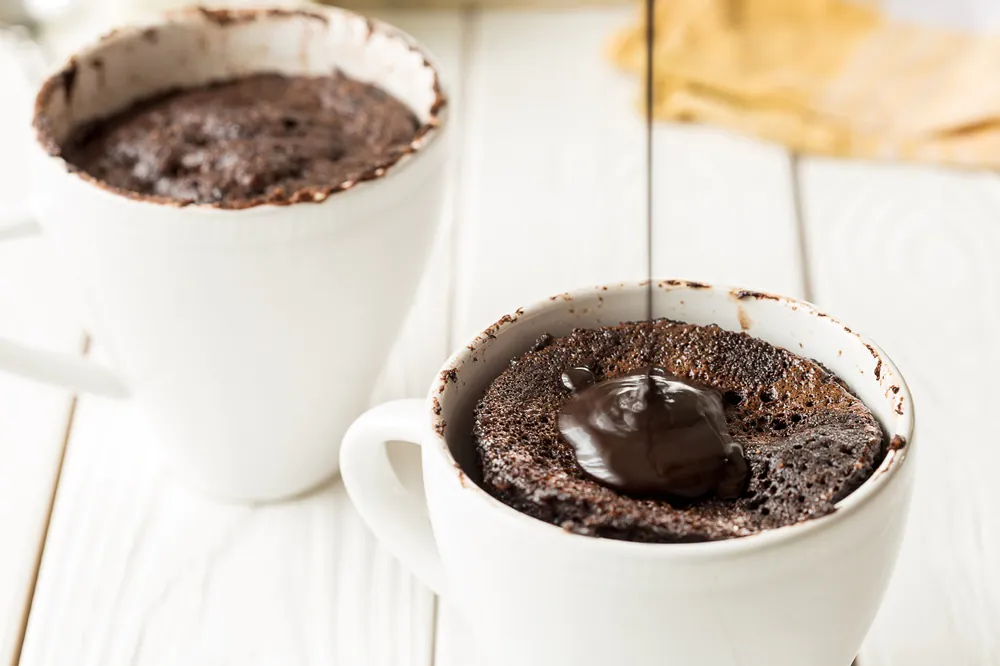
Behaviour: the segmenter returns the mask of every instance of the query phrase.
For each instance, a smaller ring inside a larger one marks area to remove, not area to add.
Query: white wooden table
[[[449,350],[506,311],[552,293],[604,281],[660,276],[728,283],[804,297],[876,338],[893,355],[916,392],[922,446],[918,488],[908,536],[891,590],[861,657],[864,666],[1000,666],[1000,449],[987,419],[994,414],[992,377],[1000,377],[1000,350],[992,330],[1000,320],[1000,178],[994,175],[790,156],[785,150],[711,128],[658,126],[653,134],[652,225],[647,224],[646,133],[634,104],[638,86],[608,66],[601,55],[610,32],[632,19],[630,8],[568,11],[390,12],[386,17],[422,39],[441,60],[457,108],[449,205],[437,255],[375,400],[420,395]],[[477,658],[460,616],[410,577],[372,538],[352,508],[339,482],[296,502],[257,507],[221,505],[192,494],[161,473],[123,404],[64,393],[0,375],[0,661],[33,666],[155,664],[334,664],[342,666],[476,666]],[[42,241],[0,246],[0,333],[81,352],[84,337]],[[70,50],[76,43],[54,31],[56,50]],[[413,452],[402,450],[403,465],[412,468]]]

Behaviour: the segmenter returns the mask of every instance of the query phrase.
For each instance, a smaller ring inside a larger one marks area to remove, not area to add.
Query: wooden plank
[[[785,149],[712,127],[658,124],[654,130],[652,178],[653,187],[652,242],[653,275],[659,278],[676,278],[730,285],[797,296],[804,296],[790,159]]]
[[[152,451],[141,441],[140,428],[124,404],[86,398],[81,401],[64,466],[23,649],[23,663],[35,665],[198,664],[328,664],[386,666],[427,666],[432,655],[434,600],[373,538],[351,505],[339,481],[297,501],[255,507],[222,504],[197,496],[165,477]],[[374,398],[421,395],[447,351],[448,234],[444,234],[400,343],[390,354],[391,363]],[[462,17],[459,13],[422,14],[407,12],[384,17],[416,35],[434,51],[454,93],[459,96]],[[394,456],[410,483],[418,483],[417,451],[406,447]]]
[[[156,461],[135,434],[141,430],[118,403],[85,398],[80,407],[59,490],[23,652],[24,664],[96,664],[227,663],[253,664],[294,663],[425,665],[429,660],[432,601],[371,538],[337,482],[299,501],[253,508],[215,503],[194,495],[163,476]]]
[[[460,167],[459,214],[460,229],[455,284],[454,346],[516,307],[562,291],[602,282],[643,278],[647,275],[646,140],[644,123],[635,110],[636,83],[612,69],[603,58],[605,44],[616,29],[632,20],[634,9],[612,8],[561,12],[484,12],[475,14],[465,103],[467,122]],[[437,666],[474,666],[479,661],[464,618],[445,602],[438,606]]]
[[[1000,179],[996,175],[947,172],[929,168],[880,165],[813,159],[804,161],[801,174],[812,282],[817,303],[878,340],[900,367],[917,400],[920,451],[916,491],[903,552],[886,600],[862,653],[863,666],[936,666],[940,664],[1000,665],[1000,651],[996,631],[1000,624],[1000,518],[994,494],[1000,453],[984,420],[994,410],[992,378],[1000,371],[1000,358],[994,332],[1000,319],[1000,280],[996,258],[1000,253]]]
[[[456,268],[455,341],[464,340],[508,311],[545,296],[594,283],[641,277],[647,273],[645,189],[645,125],[635,111],[635,83],[606,64],[603,48],[616,29],[633,19],[633,9],[614,8],[563,12],[483,12],[475,19],[467,94],[468,123],[461,165],[463,179],[459,195],[462,230]]]
[[[3,535],[0,551],[0,664],[10,663],[19,647],[45,533],[71,412],[71,396],[65,391],[0,373],[0,531]],[[45,348],[65,352],[82,351],[83,335],[79,326],[62,306],[64,281],[41,238],[0,245],[0,336],[31,342]]]
[[[0,664],[11,663],[19,647],[62,453],[70,411],[71,396],[66,392],[0,373],[0,535]],[[80,351],[83,339],[82,332],[67,306],[65,281],[42,238],[7,240],[0,245],[0,336],[63,352]],[[7,34],[0,33],[0,85],[5,91],[5,102],[0,107],[0,146],[4,146],[0,161],[0,222],[24,218],[28,212],[26,192],[31,183],[21,161],[28,148],[31,83],[20,66],[33,55]]]

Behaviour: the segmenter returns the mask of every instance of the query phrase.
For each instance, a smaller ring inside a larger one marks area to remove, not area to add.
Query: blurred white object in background
[[[0,0],[0,24],[31,24],[52,19],[62,13],[72,4],[74,0]]]
[[[21,0],[0,0],[0,23],[15,24],[25,23],[29,22],[31,18],[27,9]]]
[[[977,33],[990,32],[1000,27],[1000,1],[996,0],[850,0],[857,4],[879,8],[890,18],[907,23],[915,23],[927,26]]]
[[[201,4],[215,7],[250,6],[263,4],[284,6],[312,4],[307,0],[224,0],[220,2],[192,0],[88,0],[84,3],[77,3],[72,0],[0,0],[0,23],[22,23],[30,20],[46,21],[58,15],[74,4],[91,18],[98,14],[111,23],[120,23],[150,18],[169,10],[194,4]],[[889,16],[901,21],[966,31],[983,32],[1000,28],[1000,0],[851,0],[860,4],[878,6]],[[506,4],[519,7],[535,5],[541,7],[564,6],[578,4],[582,7],[593,4],[591,0],[355,0],[349,3],[335,1],[329,4],[348,4],[354,7],[389,5],[414,8],[450,6],[481,5],[496,7]],[[601,2],[628,4],[636,0],[601,0]]]
[[[28,212],[29,170],[24,168],[31,140],[30,120],[35,87],[45,71],[45,60],[41,50],[23,27],[0,27],[0,87],[3,91],[3,102],[0,106],[0,222],[26,217]]]
[[[1000,3],[996,0],[881,0],[880,5],[892,17],[904,22],[915,22],[936,27],[956,29],[965,31],[984,32],[993,30],[1000,26]]]
[[[136,21],[153,18],[168,11],[197,4],[214,8],[234,7],[269,6],[298,6],[311,4],[309,2],[282,0],[226,0],[218,1],[206,0],[200,2],[196,0],[100,0],[104,10],[113,22],[118,23]],[[58,0],[40,0],[44,1],[60,1]]]
[[[979,32],[989,31],[1000,27],[1000,0],[854,0],[859,3],[879,6],[888,15],[898,20],[945,28]],[[207,4],[211,6],[270,5],[301,5],[309,2],[291,2],[287,0],[264,0],[258,3],[251,0],[230,0],[226,2],[213,2],[197,3],[193,0],[100,0],[96,3],[91,0],[88,4],[106,4],[116,19],[127,20],[147,17],[171,9],[192,4]],[[454,5],[487,5],[495,7],[505,4],[521,7],[536,5],[540,7],[564,6],[578,4],[582,7],[592,3],[582,0],[568,2],[549,0],[506,0],[455,0]],[[396,6],[417,8],[441,6],[441,0],[396,0],[388,3]],[[350,6],[380,5],[386,4],[385,0],[367,0],[360,2],[356,0]],[[28,3],[65,2],[69,0],[23,0]],[[342,0],[330,4],[345,4]],[[622,0],[608,0],[610,4]],[[656,0],[661,3],[671,0]]]
[[[75,4],[74,0],[21,0],[31,18],[37,21],[43,21],[50,20],[66,12],[71,6]],[[0,0],[1,1],[10,1],[8,0]]]
[[[104,6],[104,11],[113,22],[126,22],[148,18],[155,15],[193,3],[182,0],[101,0]]]

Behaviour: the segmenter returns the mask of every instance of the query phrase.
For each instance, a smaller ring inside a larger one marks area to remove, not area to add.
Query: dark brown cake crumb
[[[420,126],[416,116],[403,103],[377,87],[351,79],[338,72],[328,76],[314,77],[261,74],[189,89],[171,91],[143,101],[125,111],[80,130],[62,149],[68,163],[119,190],[187,203],[211,203],[223,208],[309,199],[309,193],[356,180],[380,166],[389,165],[408,149]]]
[[[522,512],[579,534],[644,542],[685,542],[727,539],[795,523],[832,512],[835,503],[860,486],[871,475],[884,456],[884,435],[872,413],[838,378],[814,362],[741,333],[732,333],[719,328],[658,320],[592,330],[578,330],[568,337],[553,339],[515,360],[491,385],[476,407],[473,437],[481,462],[485,489],[500,500]],[[586,477],[558,428],[557,413],[571,395],[560,379],[566,368],[589,363],[599,382],[655,365],[721,392],[730,436],[743,446],[753,474],[747,494],[733,502],[714,499],[683,505],[622,495]]]

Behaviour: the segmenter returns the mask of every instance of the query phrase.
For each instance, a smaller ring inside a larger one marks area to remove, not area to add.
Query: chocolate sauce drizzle
[[[747,491],[750,476],[749,467],[741,447],[728,436],[721,397],[714,391],[673,375],[657,367],[598,383],[590,367],[578,366],[563,372],[562,382],[574,395],[559,412],[559,429],[574,449],[579,465],[587,475],[610,488],[631,495],[663,497],[687,501],[713,496],[723,499],[735,499]]]

